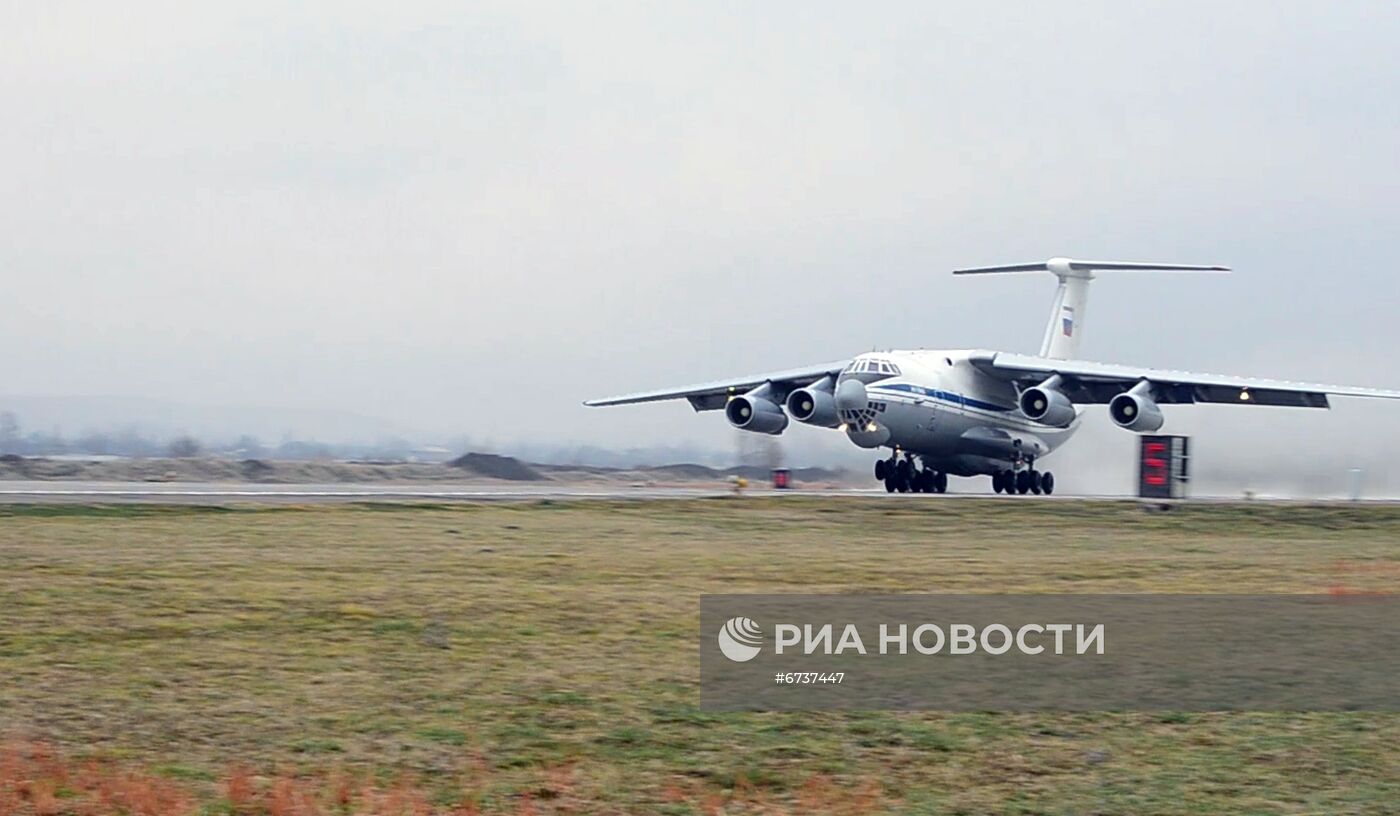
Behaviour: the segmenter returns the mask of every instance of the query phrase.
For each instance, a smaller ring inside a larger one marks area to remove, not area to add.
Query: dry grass
[[[431,789],[407,773],[386,782],[367,772],[352,773],[339,768],[310,774],[257,776],[246,766],[234,765],[219,779],[212,795],[204,788],[131,765],[93,758],[78,762],[66,758],[46,744],[11,742],[0,749],[0,816],[344,816],[480,816],[492,773],[487,763],[474,762],[472,772],[464,775],[457,793],[444,796],[441,782]],[[877,812],[889,804],[873,781],[849,791],[824,776],[812,776],[782,799],[740,780],[731,790],[718,790],[693,781],[670,782],[660,793],[659,809],[713,815],[726,814],[865,814]],[[491,812],[531,816],[542,813],[569,814],[595,811],[600,803],[579,798],[573,766],[564,765],[545,771],[539,785],[488,806]]]
[[[432,813],[755,812],[1060,813],[1389,812],[1400,796],[1400,716],[1378,715],[718,714],[698,711],[695,633],[701,592],[1159,591],[1318,592],[1339,585],[1367,591],[1395,588],[1400,511],[1386,508],[1205,507],[1155,515],[1117,504],[824,500],[786,498],[631,503],[341,507],[253,510],[139,507],[0,508],[0,728],[26,745],[7,754],[2,815],[7,812],[146,813],[67,782],[85,767],[169,813]],[[71,762],[31,748],[42,741],[59,746]]]

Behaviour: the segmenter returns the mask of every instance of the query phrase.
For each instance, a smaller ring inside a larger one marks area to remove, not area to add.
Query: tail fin
[[[1045,332],[1039,356],[1060,359],[1077,357],[1087,305],[1089,284],[1097,271],[1229,272],[1229,267],[1104,261],[1086,261],[1063,258],[1053,258],[1044,262],[973,268],[954,270],[955,275],[1047,271],[1056,275],[1059,281],[1056,297]]]

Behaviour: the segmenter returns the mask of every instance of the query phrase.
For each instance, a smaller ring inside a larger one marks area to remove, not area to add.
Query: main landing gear
[[[947,473],[917,467],[912,455],[907,454],[901,459],[896,451],[888,460],[876,460],[874,472],[876,479],[884,482],[887,492],[901,492],[946,493],[948,484]]]
[[[1008,469],[992,474],[993,491],[997,493],[1007,493],[1008,495],[1032,493],[1036,495],[1049,495],[1053,493],[1055,482],[1052,472],[1041,472],[1034,469],[1033,462],[1029,462],[1024,469]]]

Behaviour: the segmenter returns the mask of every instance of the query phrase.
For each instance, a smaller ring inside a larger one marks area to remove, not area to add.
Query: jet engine
[[[1109,403],[1109,413],[1114,422],[1124,429],[1136,432],[1150,432],[1158,429],[1164,424],[1164,417],[1157,403],[1151,399],[1151,386],[1144,380],[1128,391],[1115,396]]]
[[[788,396],[785,406],[788,414],[797,421],[828,428],[839,427],[840,421],[836,401],[833,395],[833,382],[829,376],[809,386],[792,391]]]
[[[1057,388],[1061,381],[1058,373],[1039,385],[1023,391],[1019,399],[1019,406],[1023,414],[1033,420],[1056,427],[1066,427],[1072,423],[1077,415],[1071,400]]]
[[[736,428],[747,431],[777,435],[781,434],[788,425],[788,417],[778,405],[772,401],[771,385],[765,384],[747,393],[731,398],[725,406],[725,414],[729,422]]]

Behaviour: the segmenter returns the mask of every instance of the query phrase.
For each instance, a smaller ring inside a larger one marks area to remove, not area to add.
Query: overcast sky
[[[1233,277],[1116,277],[1095,283],[1082,352],[1091,359],[1399,387],[1396,242],[1400,194],[1400,12],[1394,3],[683,4],[337,3],[128,4],[8,3],[0,7],[0,225],[4,296],[2,397],[96,395],[303,411],[332,408],[380,418],[403,433],[604,445],[733,444],[721,413],[693,415],[685,404],[584,410],[583,398],[843,357],[875,347],[983,347],[1035,351],[1054,289],[1050,278],[952,279],[952,267],[1073,256],[1234,265]],[[1301,413],[1210,409],[1170,414],[1175,428],[1229,439],[1328,439],[1331,447],[1372,450],[1376,423],[1397,424],[1396,406]],[[787,444],[850,447],[805,428]]]

